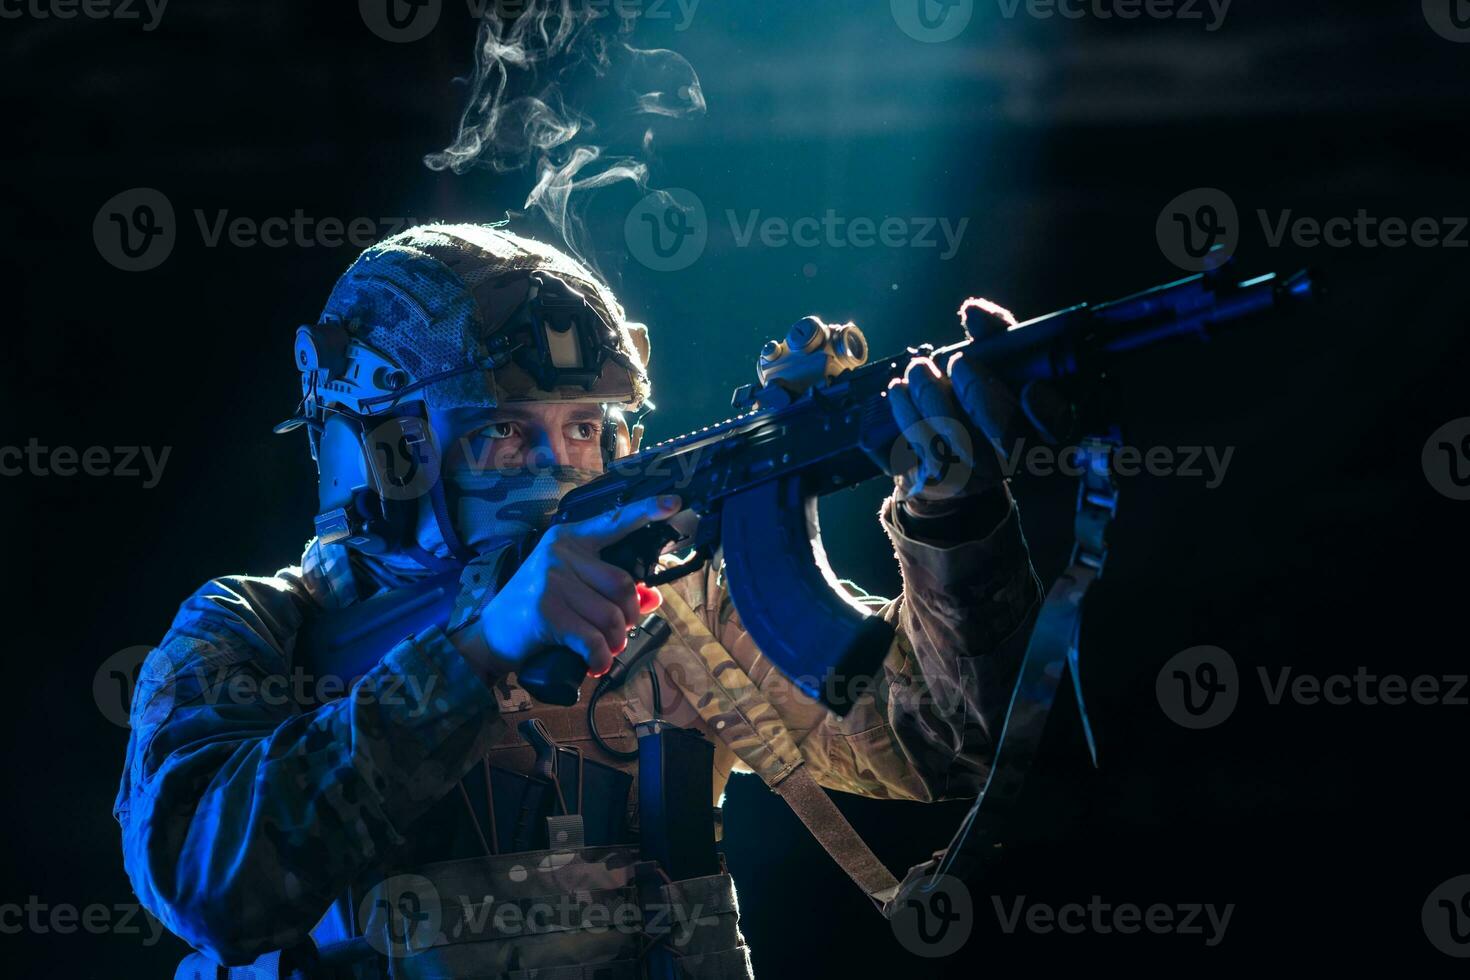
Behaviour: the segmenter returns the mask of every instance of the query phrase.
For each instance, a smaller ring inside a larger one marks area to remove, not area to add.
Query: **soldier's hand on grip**
[[[552,526],[480,615],[479,628],[488,649],[489,668],[500,674],[516,670],[530,655],[550,647],[568,647],[587,661],[589,672],[598,677],[611,667],[613,657],[626,646],[628,630],[662,602],[657,591],[641,586],[627,572],[600,559],[601,550],[638,528],[676,514],[682,504],[676,496],[641,500],[586,521]]]

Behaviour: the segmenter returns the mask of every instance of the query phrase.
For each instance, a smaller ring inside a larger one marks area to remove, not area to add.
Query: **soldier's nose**
[[[540,443],[531,450],[527,457],[526,464],[529,469],[546,469],[561,462],[560,455],[552,444]]]

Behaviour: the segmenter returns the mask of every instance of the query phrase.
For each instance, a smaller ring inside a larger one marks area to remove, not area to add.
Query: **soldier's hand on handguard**
[[[600,559],[600,551],[638,528],[676,514],[682,505],[678,496],[644,499],[585,521],[553,525],[482,612],[473,639],[461,648],[483,676],[498,676],[516,670],[530,655],[552,647],[568,647],[587,661],[591,675],[600,676],[611,668],[613,657],[626,647],[628,630],[661,604],[660,593],[637,582],[627,572]]]
[[[892,451],[889,470],[895,481],[895,495],[907,512],[918,518],[954,514],[976,497],[988,492],[1005,494],[1000,488],[1006,476],[1002,461],[1006,449],[1031,431],[1016,395],[964,350],[948,356],[942,365],[927,356],[913,359],[903,378],[892,381],[887,397],[901,436]],[[1010,312],[987,300],[971,299],[961,307],[960,315],[968,335],[975,340],[1007,329],[1017,322]]]

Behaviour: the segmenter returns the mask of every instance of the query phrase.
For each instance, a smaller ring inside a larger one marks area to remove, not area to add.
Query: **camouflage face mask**
[[[597,472],[563,465],[475,471],[470,468],[447,473],[447,489],[455,528],[467,546],[480,554],[500,544],[544,531],[549,524],[563,494],[600,476]]]

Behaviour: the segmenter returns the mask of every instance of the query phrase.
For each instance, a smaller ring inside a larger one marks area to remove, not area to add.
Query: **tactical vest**
[[[668,978],[746,980],[752,977],[748,948],[739,929],[738,900],[728,872],[674,882],[640,855],[637,843],[637,762],[611,758],[595,744],[587,724],[587,702],[597,681],[588,677],[578,706],[543,705],[508,678],[494,688],[504,726],[483,762],[415,824],[409,842],[374,873],[372,883],[350,889],[312,932],[322,949],[303,958],[319,965],[292,975],[292,951],[262,957],[253,966],[216,973],[208,963],[182,964],[176,977],[281,977],[427,980],[431,978]],[[676,587],[660,587],[664,601],[658,613],[672,628],[655,656],[683,697],[684,723],[715,737],[715,768],[726,774],[737,759],[784,799],[850,876],[870,895],[890,896],[898,883],[856,834],[808,771],[797,743],[782,718],[706,622],[705,597],[715,594],[717,559],[684,597]],[[504,787],[536,770],[538,752],[521,733],[521,722],[535,720],[554,743],[594,765],[628,777],[623,841],[587,847],[533,833],[544,813],[582,812],[584,802],[515,799],[508,807]],[[594,718],[603,743],[627,753],[636,747],[635,724],[654,718],[646,677],[637,679],[598,700]],[[489,599],[495,575],[473,576],[496,558],[488,556],[466,570],[450,628],[476,614]],[[337,574],[333,591],[346,603],[355,601]],[[532,837],[546,846],[517,851],[516,847]]]

